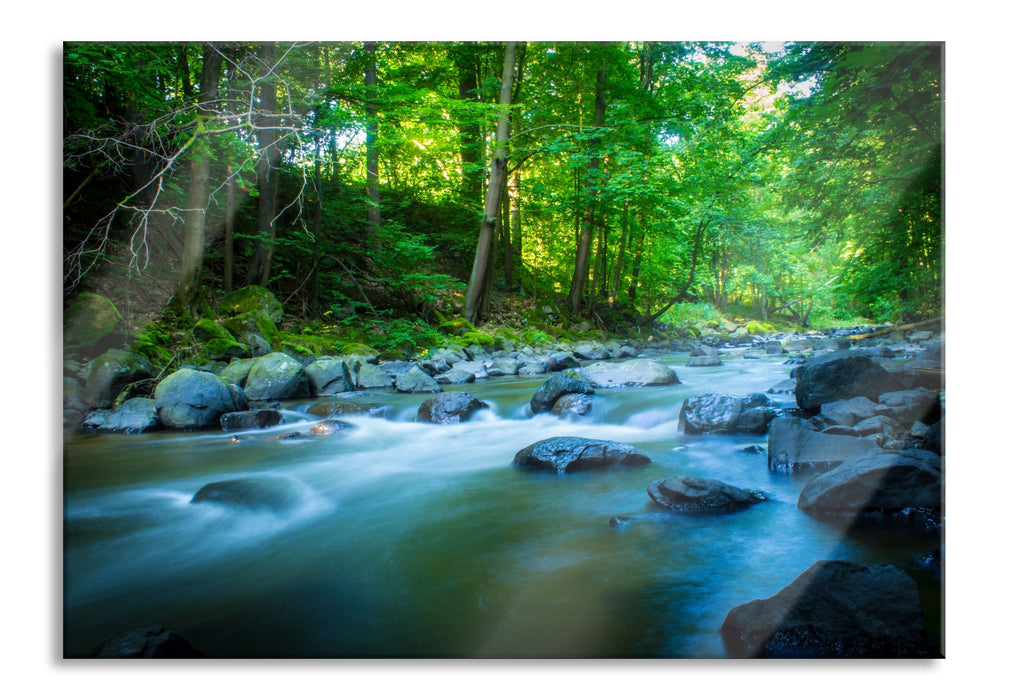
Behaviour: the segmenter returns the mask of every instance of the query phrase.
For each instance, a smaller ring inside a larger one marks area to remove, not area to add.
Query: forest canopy
[[[944,309],[944,202],[943,47],[942,43],[486,42],[210,42],[66,43],[63,47],[63,296],[67,306],[83,291],[97,291],[149,318],[167,307],[191,320],[211,313],[224,294],[251,284],[267,288],[306,323],[357,325],[414,335],[456,323],[521,322],[509,312],[525,299],[550,304],[567,318],[615,331],[675,320],[679,306],[690,303],[745,318],[778,319],[800,327],[855,321],[906,322],[940,316]]]

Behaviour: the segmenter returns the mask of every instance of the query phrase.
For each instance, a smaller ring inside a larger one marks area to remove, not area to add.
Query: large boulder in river
[[[89,406],[100,408],[107,408],[111,406],[118,395],[130,384],[153,376],[154,368],[150,361],[141,354],[121,349],[110,349],[92,361],[85,388],[84,399]]]
[[[688,434],[701,434],[744,433],[761,434],[767,431],[768,425],[777,413],[766,395],[756,393],[741,397],[714,393],[710,393],[687,398],[682,404],[679,416],[680,428]]]
[[[807,410],[815,410],[825,403],[863,396],[875,401],[882,394],[907,388],[899,373],[889,371],[877,360],[855,350],[843,350],[812,359],[794,369],[796,382],[795,395],[797,406]]]
[[[538,388],[531,400],[530,405],[533,414],[549,412],[555,403],[562,395],[575,393],[594,394],[594,389],[591,384],[575,371],[570,369],[553,375],[542,385]]]
[[[332,395],[352,390],[353,382],[349,371],[343,358],[321,357],[304,367],[313,396],[318,396]]]
[[[182,636],[159,625],[149,627],[127,630],[104,641],[90,654],[90,658],[203,658],[203,654],[192,646],[190,642]]]
[[[439,424],[456,424],[467,421],[479,410],[488,408],[488,404],[468,392],[449,391],[439,394],[424,401],[418,409],[417,421]]]
[[[876,447],[876,443],[871,439],[849,436],[828,434],[810,429],[808,421],[799,418],[787,417],[775,417],[770,423],[768,441],[768,465],[771,470],[788,472],[805,470],[822,471],[837,466],[847,459],[856,457]]]
[[[878,397],[878,403],[874,410],[878,413],[892,418],[902,425],[907,426],[913,425],[915,421],[920,421],[928,425],[934,424],[942,415],[942,408],[937,391],[919,387],[914,389],[890,392],[882,394]]]
[[[83,429],[103,432],[140,433],[155,430],[159,427],[159,420],[155,400],[150,398],[136,397],[125,401],[114,410],[106,409],[98,409],[87,415],[82,424]]]
[[[300,362],[284,353],[274,352],[257,358],[250,370],[245,382],[245,393],[250,400],[275,400],[308,397],[311,393],[308,377]]]
[[[767,496],[759,491],[742,489],[717,480],[689,475],[652,481],[647,490],[648,494],[653,501],[664,507],[677,512],[696,514],[712,514],[733,512],[767,500]]]
[[[817,562],[774,596],[749,602],[731,609],[719,630],[729,656],[739,658],[927,658],[938,655],[935,646],[926,632],[917,584],[907,573],[894,566],[862,565],[837,560]]]
[[[875,415],[876,411],[876,403],[864,396],[821,404],[819,417],[828,425],[836,425],[851,426]]]
[[[180,369],[164,379],[157,385],[154,396],[160,420],[166,427],[177,429],[192,429],[219,426],[220,418],[223,414],[246,409],[248,405],[243,405],[244,394],[239,394],[243,391],[233,384],[229,385],[222,379],[212,373],[189,369]]]
[[[551,414],[565,417],[569,417],[586,415],[591,409],[591,397],[586,394],[575,393],[571,394],[566,394],[558,398],[554,403],[550,410]]]
[[[201,488],[192,498],[191,503],[210,502],[240,508],[257,510],[261,509],[279,512],[293,508],[300,501],[300,492],[295,482],[287,478],[269,475],[251,476],[210,483]]]
[[[580,372],[581,376],[595,388],[605,388],[670,385],[680,383],[674,370],[653,360],[642,358],[619,362],[597,362],[582,368]]]
[[[393,389],[395,381],[393,377],[381,367],[370,363],[361,364],[357,372],[356,383],[357,388],[362,390],[375,389]]]
[[[521,469],[530,470],[541,470],[563,473],[595,469],[614,465],[639,466],[651,462],[650,458],[640,452],[631,445],[619,442],[577,437],[554,437],[537,442],[522,449],[514,456],[513,465]]]
[[[798,508],[809,514],[834,519],[866,519],[916,523],[921,518],[927,524],[940,516],[943,501],[944,481],[942,460],[932,451],[914,449],[893,451],[876,448],[856,458],[847,460],[837,467],[810,479],[799,495]]]

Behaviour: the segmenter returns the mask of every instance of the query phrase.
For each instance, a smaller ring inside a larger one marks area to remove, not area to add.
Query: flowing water
[[[817,560],[828,558],[908,566],[935,544],[900,535],[846,533],[804,515],[795,507],[804,477],[769,472],[764,454],[743,452],[748,445],[766,445],[766,436],[688,436],[678,430],[678,410],[685,397],[706,392],[741,394],[765,391],[789,375],[781,358],[750,360],[728,357],[720,368],[687,368],[684,353],[655,358],[676,368],[681,385],[598,391],[590,414],[575,421],[528,413],[528,401],[546,376],[494,379],[461,387],[492,404],[469,423],[447,426],[416,423],[414,417],[424,395],[373,394],[368,399],[393,407],[388,417],[345,417],[356,429],[328,436],[310,435],[309,400],[284,403],[285,424],[264,430],[233,433],[66,434],[64,444],[64,655],[85,657],[103,640],[122,630],[160,624],[180,633],[210,657],[491,657],[495,658],[646,657],[708,658],[725,656],[718,629],[731,607],[774,594]],[[520,471],[510,465],[516,452],[537,440],[562,434],[630,442],[653,459],[649,465],[561,475]],[[645,490],[652,480],[683,474],[699,475],[766,492],[771,499],[736,514],[688,518],[653,506]],[[207,483],[263,473],[285,478],[298,496],[294,507],[279,513],[189,501]],[[935,636],[939,592],[937,582],[917,575]],[[609,524],[612,515],[634,516],[622,527]],[[795,405],[791,395],[770,395],[781,406]],[[300,437],[276,439],[295,430]]]

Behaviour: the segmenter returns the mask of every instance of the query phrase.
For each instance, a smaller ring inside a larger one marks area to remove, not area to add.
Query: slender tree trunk
[[[378,112],[376,100],[377,73],[376,64],[376,42],[363,42],[366,59],[365,77],[366,95],[366,144],[367,208],[366,217],[369,245],[374,252],[380,248],[381,214],[381,207],[379,177],[378,120]]]
[[[489,269],[490,257],[494,236],[495,220],[498,216],[501,192],[501,184],[507,172],[508,147],[510,118],[509,109],[511,103],[516,61],[517,42],[506,42],[496,130],[494,156],[492,162],[490,180],[486,193],[483,218],[481,225],[478,244],[465,301],[464,316],[469,321],[475,324],[484,301],[482,297],[486,290],[485,284],[487,275],[493,272]]]
[[[646,227],[643,221],[639,221],[640,234],[637,243],[632,270],[631,278],[628,289],[628,295],[629,303],[633,306],[636,300],[638,284],[642,261],[646,231]],[[642,218],[645,215],[641,214]]]
[[[234,173],[230,164],[227,168],[227,180],[225,188],[224,248],[223,253],[224,264],[223,279],[223,285],[225,293],[231,292],[233,288],[234,250],[234,226],[236,210]]]
[[[581,312],[591,252],[593,232],[593,221],[597,196],[595,189],[601,179],[600,166],[601,160],[598,153],[599,141],[598,135],[590,141],[590,147],[594,152],[587,169],[585,180],[585,195],[587,199],[576,251],[575,264],[568,300],[572,315],[577,315]],[[607,77],[605,59],[597,73],[595,96],[595,114],[593,126],[597,128],[604,125],[606,104],[605,93]]]
[[[317,315],[319,311],[319,269],[321,262],[321,247],[323,206],[322,195],[322,135],[316,135],[315,171],[314,178],[316,201],[313,225],[313,265],[311,273],[309,295],[311,312]]]
[[[459,150],[462,168],[461,177],[461,190],[463,202],[477,212],[481,205],[484,176],[484,163],[483,142],[479,120],[475,111],[471,112],[467,111],[460,111],[457,119],[460,144]],[[463,42],[453,48],[452,55],[458,74],[458,92],[460,100],[467,104],[476,104],[480,102],[478,73],[479,67],[479,58],[476,42]]]
[[[624,258],[630,229],[629,200],[625,200],[624,204],[622,222],[621,236],[617,258],[614,265],[614,269],[611,283],[608,295],[608,300],[612,305],[616,300],[618,286],[624,262]]]
[[[514,278],[513,271],[513,247],[511,239],[511,191],[510,184],[506,178],[502,183],[502,197],[500,218],[501,222],[501,228],[500,249],[502,253],[505,283],[505,288],[510,291],[513,287]]]
[[[510,237],[512,245],[511,265],[513,282],[518,287],[522,287],[522,258],[523,254],[521,204],[521,187],[520,176],[517,172],[512,176],[509,188],[511,193],[510,200],[511,204],[510,217]]]
[[[260,156],[256,164],[259,198],[257,230],[259,239],[247,276],[246,283],[267,286],[275,239],[276,191],[277,169],[280,160],[279,133],[277,126],[276,78],[273,74],[275,50],[273,43],[265,43],[260,50],[263,73],[260,82],[260,116],[257,126],[257,135],[260,146]]]
[[[208,185],[211,160],[210,145],[204,140],[199,151],[190,162],[190,180],[187,198],[187,208],[184,243],[177,297],[178,301],[186,311],[193,315],[198,314],[200,285],[206,239],[206,211],[208,204]],[[203,119],[211,119],[215,113],[212,104],[217,96],[221,66],[221,55],[212,44],[204,44],[200,89],[197,107],[197,114],[201,129]]]

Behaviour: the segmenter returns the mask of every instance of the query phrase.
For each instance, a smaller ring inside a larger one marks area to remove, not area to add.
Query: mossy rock
[[[174,360],[174,353],[168,348],[172,345],[170,331],[158,324],[153,324],[143,330],[133,334],[129,343],[134,351],[146,357],[155,366],[159,368],[167,367]]]
[[[83,292],[75,300],[64,314],[64,344],[67,348],[80,349],[107,349],[122,342],[124,336],[122,316],[113,303],[106,297],[88,292]]]
[[[225,295],[220,304],[220,313],[224,316],[234,317],[257,311],[263,313],[274,324],[280,323],[283,318],[283,308],[280,302],[269,290],[260,286],[252,285],[232,292]]]
[[[344,355],[368,357],[378,357],[379,353],[377,350],[363,343],[346,343],[340,350],[340,354]]]
[[[771,324],[755,320],[752,320],[746,324],[745,328],[747,333],[751,335],[765,335],[773,332],[773,328]]]
[[[225,318],[222,322],[223,327],[229,331],[236,338],[240,338],[249,333],[254,333],[262,337],[272,344],[278,332],[276,324],[267,313],[261,310],[251,310],[229,318]]]
[[[439,324],[438,331],[449,336],[457,336],[476,331],[475,326],[463,317],[458,317]]]
[[[278,332],[272,342],[276,351],[285,352],[302,356],[310,356],[314,357],[326,355],[340,354],[341,342],[335,338],[310,334],[302,334],[283,332]]]
[[[472,345],[477,345],[484,348],[495,346],[495,339],[489,334],[477,331],[471,331],[461,336],[459,340],[461,344],[465,346]]]
[[[522,332],[521,341],[533,347],[540,347],[549,345],[555,342],[555,338],[549,334],[539,329],[528,329]]]
[[[240,357],[248,353],[248,348],[238,342],[230,332],[219,324],[207,318],[200,318],[193,329],[193,335],[196,340],[202,343],[207,353],[211,358],[216,359]]]

